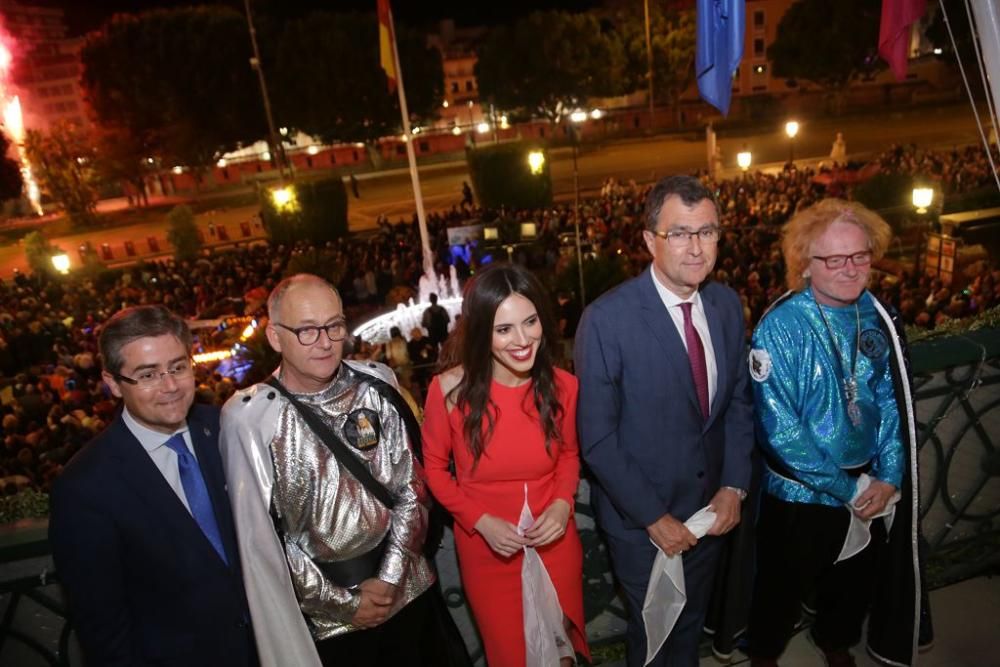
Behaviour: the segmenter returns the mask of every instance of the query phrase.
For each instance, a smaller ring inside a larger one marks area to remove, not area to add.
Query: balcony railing
[[[984,330],[915,344],[911,350],[920,458],[922,528],[927,544],[928,582],[934,588],[971,577],[1000,563],[1000,343],[1000,330]],[[54,579],[45,536],[45,523],[42,519],[17,527],[0,527],[0,664],[37,665],[80,665],[65,613],[65,606]],[[624,613],[608,569],[607,550],[593,521],[584,482],[576,517],[584,550],[584,584],[586,615],[591,642],[597,645],[619,638],[624,630]],[[465,600],[449,535],[438,556],[438,566],[448,602],[477,660],[483,655]]]

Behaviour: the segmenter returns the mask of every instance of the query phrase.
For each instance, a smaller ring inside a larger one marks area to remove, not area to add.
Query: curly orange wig
[[[825,233],[830,225],[838,221],[847,222],[859,226],[868,238],[873,261],[880,259],[886,251],[892,236],[891,228],[878,214],[858,203],[835,198],[827,198],[795,214],[782,228],[782,250],[786,265],[786,283],[789,289],[799,291],[805,288],[807,283],[804,273],[810,261],[810,249],[813,242]]]

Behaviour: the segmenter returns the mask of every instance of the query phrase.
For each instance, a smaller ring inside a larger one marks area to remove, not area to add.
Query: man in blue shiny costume
[[[874,658],[892,664],[913,664],[920,609],[919,562],[916,551],[917,534],[915,434],[903,341],[887,311],[866,288],[872,263],[883,255],[892,233],[880,216],[855,203],[829,198],[797,214],[784,228],[783,249],[791,291],[774,304],[755,329],[749,361],[755,400],[757,433],[767,465],[758,528],[758,565],[750,627],[750,653],[755,667],[775,666],[795,628],[803,602],[814,605],[816,617],[811,636],[831,666],[855,665],[849,649],[860,641],[864,617],[871,611],[867,649]]]

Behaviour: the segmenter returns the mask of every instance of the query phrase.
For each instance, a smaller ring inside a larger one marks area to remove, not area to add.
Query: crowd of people
[[[990,156],[980,145],[972,145],[947,151],[921,149],[915,143],[905,145],[893,145],[877,157],[876,162],[883,171],[923,177],[936,182],[944,195],[967,193],[996,183],[990,163],[991,156],[994,164],[1000,165],[1000,156],[994,143]]]
[[[13,493],[25,486],[46,490],[70,456],[105,426],[115,409],[100,378],[95,339],[102,323],[117,310],[134,305],[161,303],[188,319],[211,319],[225,314],[260,314],[268,292],[287,274],[304,271],[320,274],[338,287],[351,322],[415,296],[422,267],[415,218],[392,223],[382,218],[375,233],[354,236],[322,246],[250,246],[211,255],[192,262],[146,262],[127,269],[58,278],[21,274],[0,283],[0,376],[6,379],[0,393],[3,439],[0,455],[0,493]],[[784,292],[785,269],[780,250],[780,226],[797,210],[816,202],[825,192],[812,169],[790,169],[771,174],[755,172],[716,182],[701,174],[720,202],[722,231],[713,278],[740,294],[748,333],[771,303]],[[491,251],[482,247],[454,255],[448,243],[448,227],[502,218],[537,223],[538,241],[530,249],[518,248],[513,257],[548,277],[575,271],[575,248],[565,238],[573,230],[574,210],[570,204],[558,203],[547,209],[510,212],[486,211],[466,203],[428,214],[428,228],[437,272],[445,276],[451,262],[464,283]],[[930,329],[949,319],[972,316],[1000,304],[1000,268],[994,265],[957,290],[926,274],[876,274],[871,291],[898,310],[907,324]],[[586,255],[618,262],[622,276],[636,275],[649,261],[643,242],[642,206],[650,187],[609,179],[596,197],[583,201],[580,213]],[[965,192],[992,181],[986,153],[976,147],[944,152],[922,151],[913,146],[893,146],[875,160],[882,170],[931,174],[946,192]],[[422,398],[438,360],[441,336],[417,327],[380,346],[356,340],[352,357],[381,360],[391,365],[419,402]],[[198,366],[198,401],[221,405],[239,386],[210,367]],[[563,330],[572,333],[582,307],[568,291],[559,300]]]

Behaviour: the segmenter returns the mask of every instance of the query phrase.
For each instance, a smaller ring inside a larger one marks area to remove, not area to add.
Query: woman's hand
[[[558,499],[552,502],[541,514],[530,528],[525,532],[525,536],[528,540],[527,545],[534,547],[540,547],[548,544],[558,539],[565,534],[566,528],[572,509],[566,500]]]
[[[529,543],[528,539],[519,535],[516,526],[506,521],[488,514],[483,514],[473,527],[482,536],[493,551],[502,557],[509,558]]]

